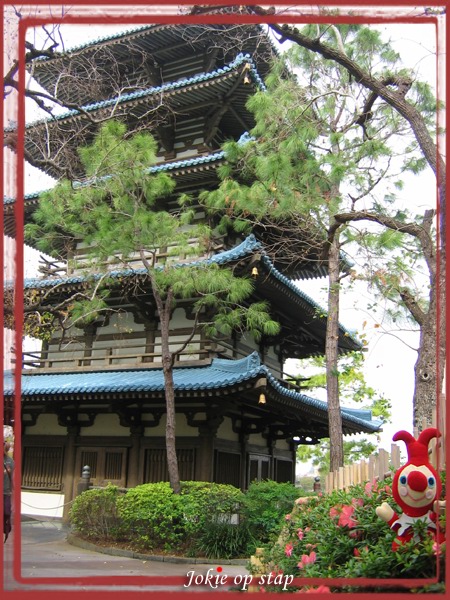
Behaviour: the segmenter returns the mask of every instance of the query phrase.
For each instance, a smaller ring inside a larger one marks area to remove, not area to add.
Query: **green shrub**
[[[261,544],[269,543],[274,536],[278,536],[280,529],[280,524],[287,513],[291,511],[294,501],[303,493],[291,483],[279,483],[269,480],[251,483],[245,495],[243,505],[242,514],[246,521],[253,536],[258,539]]]
[[[194,549],[196,553],[211,559],[226,559],[242,557],[242,556],[249,557],[251,550],[249,549],[254,547],[255,542],[246,523],[238,524],[233,524],[221,521],[208,523],[206,527],[200,531],[194,545]]]
[[[283,531],[283,543],[275,545],[267,558],[272,569],[297,577],[366,578],[409,579],[436,577],[436,547],[431,536],[422,531],[421,541],[406,544],[395,552],[390,547],[396,534],[376,514],[375,510],[384,500],[396,508],[391,495],[390,487],[392,479],[377,484],[352,487],[349,492],[337,491],[327,495],[305,499],[286,515]],[[440,548],[441,574],[444,568],[445,545]],[[423,529],[423,523],[417,523],[417,529]]]
[[[202,532],[211,522],[216,523],[222,522],[227,523],[234,521],[235,515],[239,515],[244,498],[244,494],[237,488],[231,485],[203,482],[188,481],[181,484],[181,492],[183,512],[186,530],[190,533]]]
[[[239,512],[244,495],[240,490],[230,485],[201,482],[182,482],[181,495],[174,494],[168,482],[143,484],[131,489],[121,496],[115,486],[87,491],[75,499],[70,515],[71,522],[75,532],[85,538],[101,541],[116,540],[125,541],[139,550],[195,553],[200,551],[196,543],[210,527],[224,525],[221,540],[229,539],[228,543],[224,543],[228,556],[234,552],[241,552],[248,540],[247,529],[230,525],[239,521]]]
[[[117,500],[117,510],[122,524],[122,528],[126,533],[127,538],[135,544],[138,548],[146,550],[161,549],[172,551],[185,541],[185,530],[181,495],[174,494],[168,482],[144,484],[128,490],[126,494]]]
[[[120,536],[120,520],[118,515],[116,506],[119,495],[118,487],[109,484],[106,488],[96,489],[90,489],[84,492],[75,498],[69,513],[69,520],[75,532],[88,539],[107,540],[115,539]]]

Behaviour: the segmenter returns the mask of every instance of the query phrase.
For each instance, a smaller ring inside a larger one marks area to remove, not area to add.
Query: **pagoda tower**
[[[168,172],[176,181],[173,202],[181,192],[192,194],[218,186],[217,168],[227,159],[220,147],[228,139],[238,140],[253,128],[253,117],[246,107],[247,98],[263,86],[274,50],[258,25],[148,25],[109,36],[32,64],[32,75],[41,86],[64,102],[81,107],[26,125],[25,155],[28,162],[56,178],[65,177],[82,182],[83,172],[77,158],[77,147],[91,142],[100,122],[111,116],[125,122],[130,131],[147,130],[158,140],[158,162],[151,170]],[[319,306],[292,281],[324,276],[327,270],[308,256],[286,271],[281,257],[270,257],[258,232],[244,238],[231,233],[218,241],[209,260],[225,267],[239,263],[239,268],[255,273],[254,298],[269,301],[273,318],[281,324],[278,336],[256,342],[248,335],[236,333],[226,339],[208,339],[202,331],[195,334],[188,350],[176,358],[175,371],[177,455],[181,480],[200,480],[231,484],[245,490],[252,480],[294,481],[297,444],[312,444],[329,435],[327,403],[310,397],[285,379],[284,362],[291,358],[303,358],[324,353],[326,320]],[[25,504],[44,507],[52,496],[53,505],[61,506],[74,498],[83,466],[89,465],[93,485],[115,484],[124,487],[168,479],[165,451],[165,402],[158,314],[141,311],[142,300],[151,305],[151,292],[142,292],[133,299],[112,295],[115,311],[84,329],[76,329],[62,340],[62,332],[56,332],[35,352],[24,354],[22,368],[22,490]],[[54,303],[84,286],[87,278],[75,267],[85,257],[83,246],[75,244],[65,260],[42,257],[41,277],[25,280],[25,292],[43,293]],[[373,419],[369,411],[342,408],[343,428],[346,434],[378,431],[381,423]],[[173,313],[170,333],[175,343],[190,325],[189,304],[180,305]],[[136,268],[113,267],[110,275],[122,281],[145,279],[146,273]],[[14,198],[4,198],[5,234],[14,236]],[[339,341],[341,353],[360,349],[360,343],[342,326]],[[25,196],[25,222],[31,221],[41,193]],[[12,378],[6,374],[5,399],[13,397]]]

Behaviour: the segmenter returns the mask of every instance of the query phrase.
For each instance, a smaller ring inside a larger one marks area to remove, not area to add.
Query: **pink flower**
[[[270,576],[274,578],[278,575],[282,575],[284,570],[278,569],[278,571],[273,570],[272,572],[271,570]],[[277,568],[279,567],[274,567]]]
[[[297,568],[303,569],[305,565],[315,563],[317,557],[316,552],[312,551],[309,555],[303,554],[300,561],[297,566],[299,567]]]
[[[307,545],[306,543],[306,548],[309,549],[315,549],[317,546],[317,544],[308,543]]]
[[[309,497],[299,497],[295,502],[295,503],[300,505],[305,504],[307,504],[309,501]]]
[[[311,529],[310,527],[309,527],[305,527],[304,532],[306,533],[312,530]]]
[[[446,547],[445,541],[440,543],[436,541],[433,544],[432,548],[433,552],[435,555],[439,555],[442,554]]]
[[[294,547],[292,543],[287,543],[285,547],[285,552],[286,556],[290,557],[292,554],[293,549]]]
[[[340,512],[336,506],[334,507],[332,507],[329,512],[329,516],[332,518],[337,516],[341,513]]]
[[[343,506],[342,511],[339,517],[338,526],[342,527],[346,526],[350,528],[357,526],[357,521],[353,518],[354,510],[354,506]]]
[[[291,519],[291,514],[287,514],[285,517],[286,522],[287,521],[290,521]]]
[[[365,486],[364,490],[366,495],[371,496],[372,496],[374,491],[377,491],[377,481],[374,479],[372,482],[368,481]]]
[[[297,533],[299,540],[302,540],[304,536],[304,533],[302,529],[300,527],[297,531]]]
[[[356,507],[355,508],[359,506],[362,507],[364,504],[364,502],[362,498],[353,498],[351,502],[352,506]]]
[[[304,592],[306,593],[331,593],[330,587],[322,585],[316,588],[309,588],[309,589]]]

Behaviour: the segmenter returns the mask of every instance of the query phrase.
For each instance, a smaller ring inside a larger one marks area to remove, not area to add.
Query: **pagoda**
[[[52,176],[81,180],[83,176],[75,148],[92,140],[99,123],[111,114],[125,122],[130,130],[148,129],[159,143],[158,162],[151,170],[169,172],[176,182],[174,197],[182,192],[193,194],[218,185],[217,168],[227,159],[220,147],[224,141],[244,137],[255,125],[245,101],[262,86],[274,50],[259,26],[174,24],[144,26],[103,38],[47,59],[33,61],[32,74],[39,84],[62,101],[83,107],[26,125],[25,150],[26,160]],[[176,357],[175,370],[177,456],[181,480],[200,480],[231,484],[245,490],[253,480],[294,481],[297,444],[312,444],[329,435],[327,403],[305,395],[300,387],[286,380],[284,368],[285,360],[324,354],[326,322],[322,309],[293,281],[323,276],[327,269],[308,255],[289,270],[284,269],[282,257],[270,256],[257,231],[244,238],[231,233],[218,241],[208,261],[254,273],[254,298],[269,301],[273,318],[281,324],[278,336],[256,342],[248,335],[235,333],[228,338],[208,339],[203,332],[196,333],[187,351]],[[58,331],[38,351],[24,354],[22,366],[22,495],[30,506],[66,505],[75,495],[83,466],[89,466],[93,485],[115,484],[123,488],[168,479],[165,451],[165,401],[157,311],[142,312],[142,300],[151,305],[150,288],[141,285],[135,298],[114,296],[118,310],[63,339]],[[65,263],[43,256],[40,277],[25,280],[25,290],[47,294],[47,300],[55,303],[86,285],[86,277],[73,264],[83,260],[83,247],[75,244]],[[342,408],[344,434],[378,432],[381,422],[372,419],[370,411]],[[173,314],[170,330],[175,344],[190,325],[188,304],[179,305]],[[115,266],[109,274],[121,281],[146,279],[145,269]],[[15,236],[14,199],[4,198],[5,234]],[[341,353],[360,349],[360,343],[341,325],[339,343]],[[25,196],[25,222],[30,220],[41,195],[36,193]],[[12,374],[6,374],[5,399],[13,395]]]

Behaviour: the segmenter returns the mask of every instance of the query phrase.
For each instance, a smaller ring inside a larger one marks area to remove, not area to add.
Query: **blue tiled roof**
[[[265,254],[262,244],[258,241],[254,235],[250,234],[243,242],[232,248],[216,254],[208,259],[196,261],[184,264],[176,265],[181,268],[184,266],[198,266],[210,264],[216,264],[223,265],[249,256],[256,252],[261,252],[263,261],[271,274],[309,304],[316,309],[323,310],[315,301],[306,294],[288,278],[275,268],[269,257]],[[60,278],[44,279],[36,278],[24,279],[24,285],[25,289],[35,289],[53,287],[58,285],[83,283],[89,279],[86,275],[75,275],[70,277]],[[130,277],[138,275],[146,275],[148,271],[144,268],[136,269],[120,269],[109,271],[108,276],[112,278],[125,277]],[[102,275],[96,275],[97,280]]]
[[[160,165],[156,165],[148,168],[148,173],[154,174],[160,172],[167,172],[174,171],[178,169],[187,168],[210,163],[211,163],[225,159],[225,151],[219,151],[214,153],[165,163]],[[39,198],[43,194],[51,190],[49,189],[39,191],[27,194],[24,196],[24,200],[30,200]],[[17,199],[10,197],[4,197],[4,205],[13,204]],[[82,182],[76,182],[72,183],[74,187],[89,185],[90,181]]]
[[[243,258],[250,255],[257,250],[261,250],[263,248],[252,233],[243,242],[231,249],[216,254],[208,259],[179,264],[173,266],[179,268],[205,265],[212,264],[223,264]],[[104,276],[102,275],[93,275],[95,276],[76,275],[62,278],[44,279],[36,278],[24,279],[24,285],[25,289],[34,289],[54,287],[60,285],[82,283],[88,281],[92,277],[97,280]],[[138,275],[147,275],[147,268],[129,269],[119,269],[108,272],[108,276],[112,278],[125,277],[130,277]],[[163,265],[154,267],[164,269]],[[8,286],[12,283],[8,282],[4,285]]]
[[[164,388],[163,369],[142,370],[131,371],[108,371],[37,375],[22,375],[21,392],[23,397],[84,394],[141,392],[162,392]],[[269,385],[279,397],[297,402],[299,407],[311,408],[316,411],[327,413],[327,403],[286,388],[272,375],[266,366],[261,363],[258,353],[255,352],[240,360],[214,359],[209,367],[182,367],[174,369],[174,385],[176,392],[224,389],[262,376],[266,377]],[[372,431],[379,430],[381,421],[372,420],[370,411],[342,408],[343,420]],[[5,372],[5,395],[13,395],[13,380],[11,372]]]
[[[260,89],[265,89],[265,85],[258,73],[250,55],[246,54],[239,54],[233,62],[226,66],[207,73],[203,73],[190,77],[185,77],[176,81],[126,94],[110,99],[89,104],[82,107],[83,110],[88,112],[116,105],[117,104],[149,96],[168,92],[190,86],[195,84],[207,82],[220,76],[231,72],[242,64],[247,63],[250,65],[249,74]],[[26,129],[34,127],[39,124],[51,122],[57,120],[61,120],[81,114],[78,110],[74,109],[58,115],[54,115],[50,118],[40,119],[26,125]],[[5,131],[12,131],[16,128],[6,128]]]
[[[274,266],[269,257],[265,254],[263,246],[255,237],[252,233],[244,241],[231,249],[216,254],[208,259],[174,265],[179,268],[186,266],[199,266],[211,264],[216,264],[223,265],[250,256],[256,252],[261,253],[261,260],[271,275],[278,280],[306,303],[311,306],[314,312],[319,311],[322,313],[326,312],[321,306],[305,293],[291,280],[285,276]],[[38,278],[24,279],[24,289],[42,289],[54,287],[60,285],[68,285],[79,284],[88,281],[89,277],[82,275],[76,275],[63,278],[42,279]],[[145,276],[148,271],[144,268],[137,269],[120,269],[109,271],[108,276],[114,279],[119,278],[138,276],[140,275]],[[341,325],[341,330],[349,336],[354,342],[359,343],[351,332]],[[93,275],[94,279],[99,279],[104,275]],[[5,287],[11,286],[12,282],[6,282]]]
[[[205,164],[213,163],[227,158],[224,151],[218,151],[210,154],[168,162],[148,168],[148,173],[154,174],[154,173],[174,171],[178,169],[187,168]],[[29,200],[36,199],[43,194],[51,190],[47,189],[26,194],[25,193],[24,200]],[[238,140],[238,144],[243,144],[252,139],[246,131]],[[10,197],[4,197],[4,205],[13,204],[17,199]],[[90,184],[90,180],[83,182],[79,182],[75,181],[73,184],[74,187],[82,186]]]
[[[24,200],[28,200],[36,198],[36,199],[43,193],[48,190],[43,191],[30,193],[24,195]],[[9,197],[4,197],[3,201],[5,206],[6,205],[11,204],[15,202],[16,200],[15,198]]]

